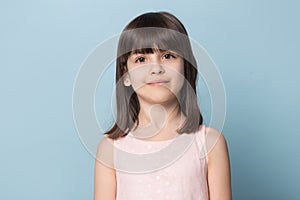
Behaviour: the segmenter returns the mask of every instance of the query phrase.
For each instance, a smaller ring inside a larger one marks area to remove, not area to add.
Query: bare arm
[[[206,128],[207,136],[207,147],[209,152],[208,157],[208,180],[209,192],[210,200],[231,200],[232,196],[231,192],[230,169],[230,165],[228,151],[226,141],[224,137],[221,133],[216,130],[212,128]]]
[[[97,152],[97,156],[95,161],[94,176],[94,200],[115,200],[116,198],[116,179],[115,170],[113,167],[113,141],[105,137],[104,137],[102,141],[99,143]]]

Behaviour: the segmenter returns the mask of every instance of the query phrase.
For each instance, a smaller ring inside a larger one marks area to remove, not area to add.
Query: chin
[[[163,104],[167,103],[178,102],[178,100],[175,94],[167,88],[159,87],[161,88],[152,89],[148,90],[138,90],[137,93],[138,98],[144,99],[143,100],[144,102],[148,102],[152,104]]]
[[[166,95],[162,95],[152,94],[152,95],[147,97],[143,97],[144,100],[149,103],[154,104],[161,104],[159,105],[178,103],[178,101],[175,95],[174,94]]]

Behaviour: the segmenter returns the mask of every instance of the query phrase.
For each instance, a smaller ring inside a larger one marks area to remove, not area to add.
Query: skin
[[[177,99],[177,97],[184,81],[183,70],[183,59],[174,52],[160,52],[158,51],[152,54],[132,54],[127,61],[127,65],[128,71],[125,75],[125,82],[129,83],[134,89],[140,102],[139,125],[133,134],[140,137],[146,138],[149,140],[163,140],[174,137],[177,133],[176,132],[177,127],[185,118],[181,113]],[[153,135],[140,135],[149,132]]]
[[[185,118],[180,111],[176,96],[180,90],[183,82],[183,59],[172,52],[155,52],[152,54],[134,54],[129,57],[127,64],[128,72],[124,76],[124,86],[132,86],[137,94],[140,104],[141,110],[139,116],[140,124],[134,133],[137,135],[150,129],[153,134],[144,136],[145,140],[153,141],[166,140],[174,137],[178,134],[176,130],[184,120]],[[213,128],[206,127],[206,142],[208,153],[208,172],[207,177],[209,192],[209,200],[231,200],[230,168],[228,152],[226,141],[223,135]],[[99,143],[97,157],[95,164],[94,181],[94,200],[114,200],[116,192],[116,172],[113,165],[113,141],[106,137]],[[162,125],[161,121],[165,122]]]

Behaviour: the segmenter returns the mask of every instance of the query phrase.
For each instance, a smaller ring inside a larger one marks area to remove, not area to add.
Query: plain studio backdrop
[[[72,98],[73,86],[77,72],[85,58],[99,44],[114,35],[119,34],[126,24],[137,15],[149,11],[170,11],[182,21],[191,37],[202,45],[214,61],[223,79],[227,97],[227,109],[225,125],[222,131],[228,141],[231,163],[233,199],[237,200],[268,199],[277,200],[286,199],[293,200],[300,199],[299,187],[300,183],[300,137],[299,124],[300,102],[299,21],[299,2],[290,0],[286,1],[248,1],[244,0],[236,1],[169,1],[139,1],[135,0],[125,1],[74,0],[24,1],[0,1],[0,54],[1,60],[0,87],[1,91],[0,106],[0,131],[1,135],[0,146],[0,199],[23,199],[38,200],[43,199],[72,200],[93,199],[93,176],[94,158],[88,152],[78,136],[72,114]],[[111,121],[111,111],[103,102],[109,102],[113,79],[107,77],[107,95],[96,95],[96,110],[99,121],[107,127]],[[209,123],[209,97],[204,88],[199,94],[205,121]],[[114,78],[113,63],[105,75]]]

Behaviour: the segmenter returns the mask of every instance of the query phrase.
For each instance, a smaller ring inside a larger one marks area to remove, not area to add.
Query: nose
[[[151,65],[150,74],[152,75],[159,74],[163,74],[165,71],[163,67],[159,64],[153,64]]]
[[[163,68],[161,61],[160,63],[159,59],[153,59],[151,63],[150,72],[151,75],[159,74],[163,74],[165,71],[164,66]]]

